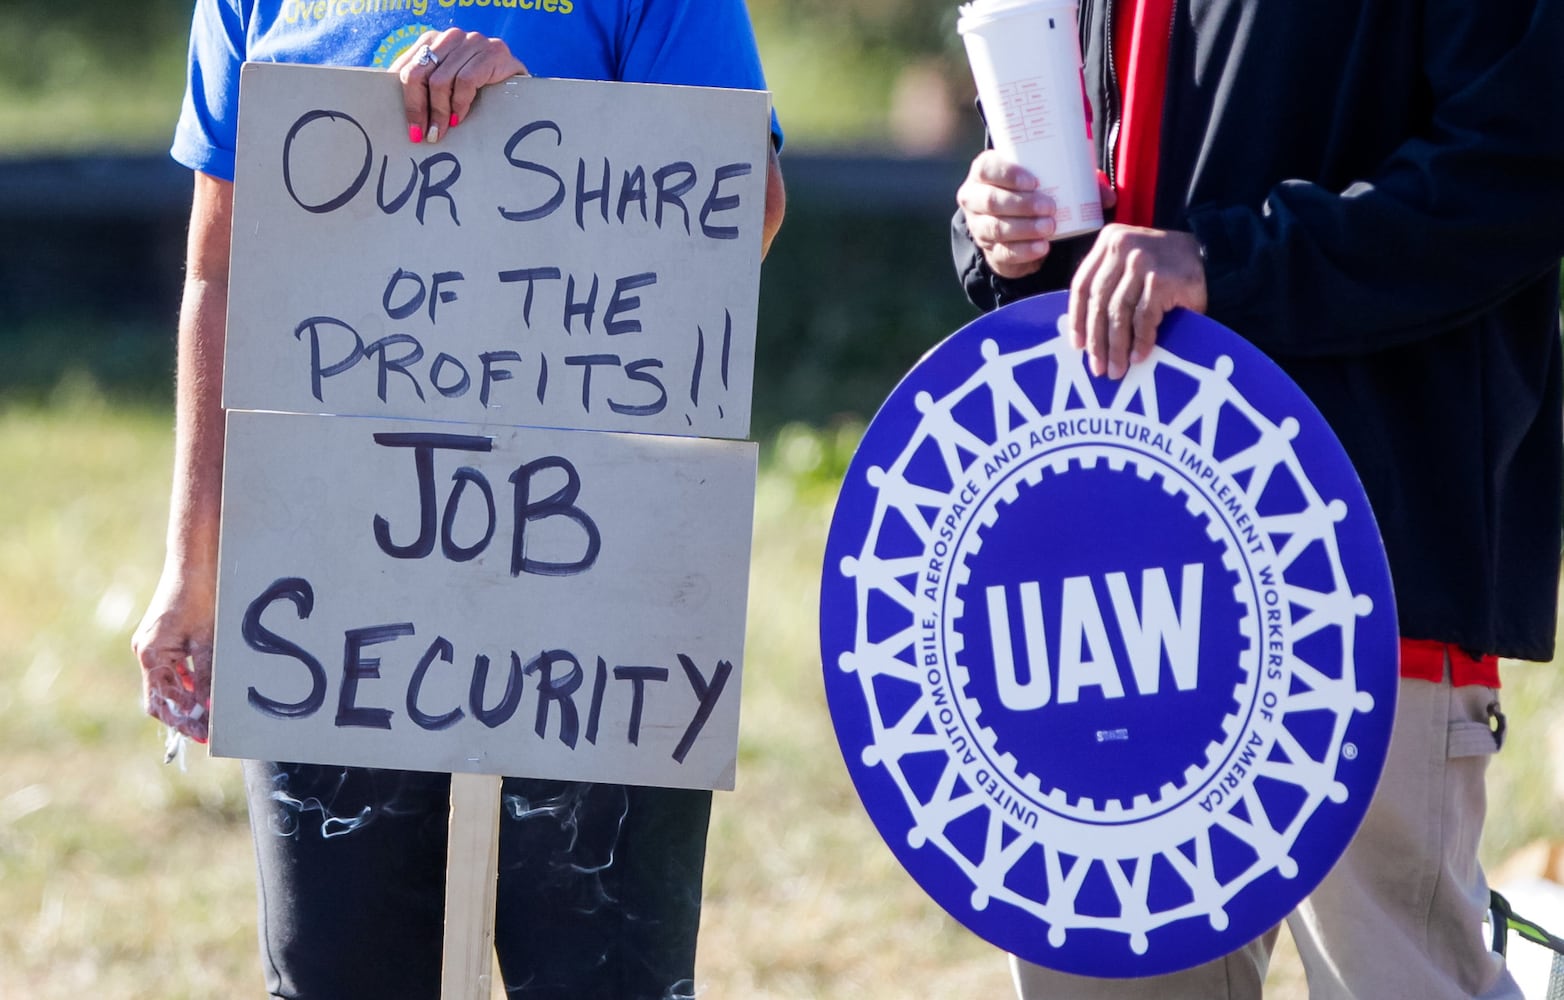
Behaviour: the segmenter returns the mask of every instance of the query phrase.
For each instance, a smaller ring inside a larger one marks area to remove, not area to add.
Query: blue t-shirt
[[[233,178],[240,66],[245,60],[386,68],[426,31],[457,27],[502,39],[535,76],[764,90],[765,84],[752,28],[743,0],[197,0],[191,36],[188,85],[171,152],[181,164],[228,180]],[[773,140],[780,146],[781,134],[773,113]]]

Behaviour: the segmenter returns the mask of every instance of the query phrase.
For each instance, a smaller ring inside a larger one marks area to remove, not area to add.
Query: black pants
[[[442,959],[449,775],[248,761],[245,774],[259,873],[259,928],[269,995],[288,1000],[438,1000]],[[509,996],[579,1000],[669,1000],[693,995],[693,975],[710,792],[508,778],[504,779],[495,946]]]

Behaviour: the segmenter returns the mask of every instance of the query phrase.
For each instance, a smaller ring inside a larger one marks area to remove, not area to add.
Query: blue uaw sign
[[[977,320],[931,351],[898,386],[872,422],[846,476],[829,535],[822,582],[821,637],[827,697],[846,762],[869,814],[906,869],[946,910],[985,939],[1036,964],[1094,977],[1144,976],[1186,968],[1234,950],[1274,926],[1326,875],[1360,823],[1385,760],[1396,694],[1396,617],[1382,542],[1359,481],[1331,431],[1300,391],[1259,351],[1209,319],[1180,311],[1163,323],[1155,353],[1120,381],[1094,377],[1060,330],[1063,293],[1019,302]]]

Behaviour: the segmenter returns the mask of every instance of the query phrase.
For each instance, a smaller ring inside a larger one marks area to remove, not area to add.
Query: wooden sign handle
[[[502,779],[496,775],[452,774],[447,868],[442,1000],[490,1000],[492,987],[493,949]]]

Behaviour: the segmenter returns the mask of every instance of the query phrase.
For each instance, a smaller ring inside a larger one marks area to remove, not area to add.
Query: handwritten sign
[[[472,114],[437,146],[408,144],[396,78],[383,72],[251,64],[243,70],[224,395],[228,413],[211,744],[218,755],[703,788],[733,787],[756,454],[748,433],[769,105],[765,93],[523,78],[483,92]]]
[[[761,92],[522,78],[483,91],[469,117],[434,145],[408,143],[398,82],[387,72],[252,64],[243,69],[243,108],[235,193],[233,267],[241,279],[231,290],[225,405],[230,408],[366,414],[741,438],[748,434],[770,100]]]
[[[218,672],[212,746],[222,755],[298,759],[392,767],[527,774],[696,787],[731,787],[738,714],[737,666],[742,656],[755,466],[755,449],[747,442],[461,425],[235,411],[229,417],[218,662],[243,668]]]

